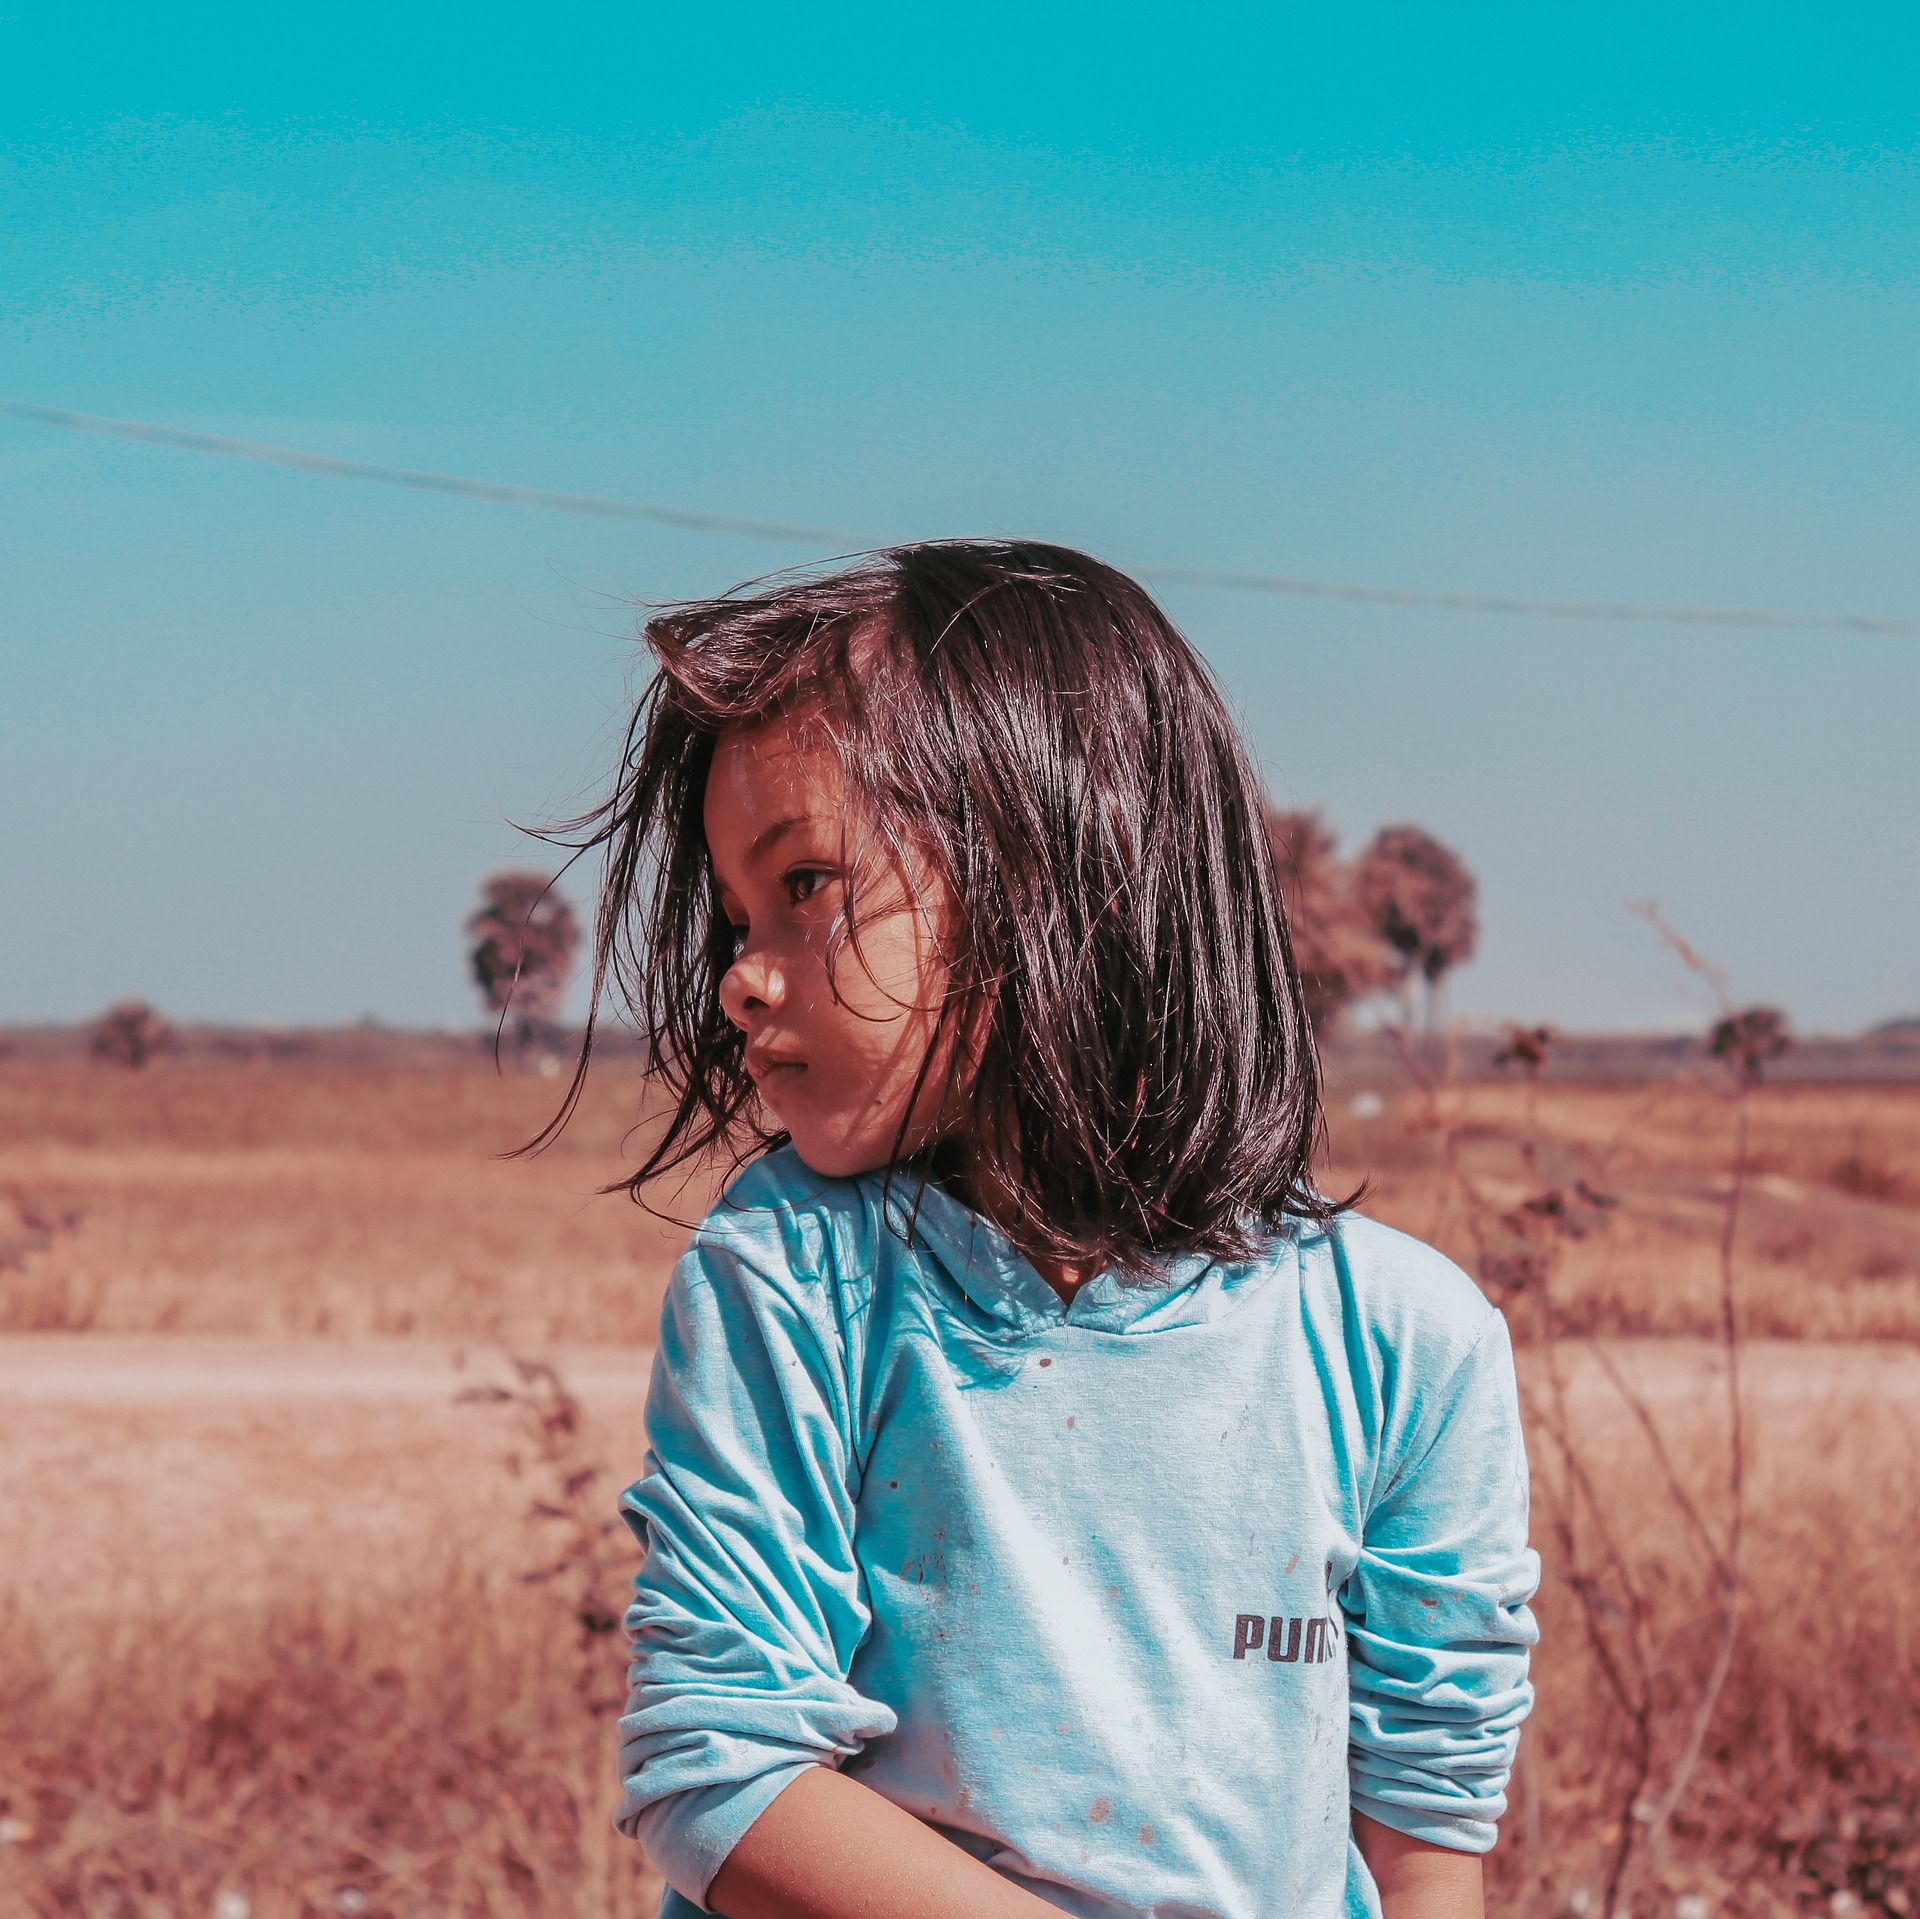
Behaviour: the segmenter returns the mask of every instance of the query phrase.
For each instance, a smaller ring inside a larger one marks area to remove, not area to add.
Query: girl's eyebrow
[[[791,816],[774,821],[757,835],[748,845],[744,857],[748,861],[753,860],[786,832],[792,828],[806,823],[805,816]]]

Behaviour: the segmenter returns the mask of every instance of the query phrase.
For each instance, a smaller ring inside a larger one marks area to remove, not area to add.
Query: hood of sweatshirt
[[[1112,1334],[1145,1335],[1207,1323],[1231,1310],[1278,1269],[1297,1269],[1297,1234],[1292,1226],[1271,1236],[1265,1249],[1251,1260],[1228,1262],[1197,1251],[1160,1256],[1148,1274],[1133,1276],[1105,1270],[1082,1284],[1067,1303],[999,1227],[971,1209],[939,1182],[895,1178],[888,1203],[899,1231],[910,1232],[914,1247],[1005,1335],[1021,1338],[1065,1328]]]

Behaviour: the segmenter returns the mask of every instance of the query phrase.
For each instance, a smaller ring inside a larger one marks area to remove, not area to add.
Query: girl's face
[[[876,842],[859,870],[857,939],[844,926],[850,846],[843,777],[835,754],[803,726],[784,718],[723,730],[716,743],[704,797],[703,825],[723,911],[737,934],[737,956],[720,984],[722,1010],[747,1038],[746,1063],[763,1103],[811,1169],[826,1176],[853,1176],[887,1164],[933,1034],[950,973],[937,933],[950,919],[951,895],[923,864],[902,865]],[[912,1153],[941,1135],[940,1099],[947,1061],[944,1048],[928,1071],[901,1149]]]

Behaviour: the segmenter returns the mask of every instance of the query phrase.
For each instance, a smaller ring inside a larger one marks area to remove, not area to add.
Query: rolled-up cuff
[[[1361,1763],[1350,1771],[1349,1792],[1351,1810],[1423,1843],[1475,1854],[1491,1851],[1497,1837],[1497,1823],[1507,1809],[1505,1770],[1482,1782],[1482,1792],[1469,1797],[1445,1780],[1426,1781],[1402,1769],[1385,1778],[1369,1773]]]
[[[682,1790],[625,1810],[615,1819],[620,1830],[637,1839],[650,1864],[678,1892],[706,1911],[706,1891],[729,1853],[782,1790],[818,1762],[786,1763],[747,1779]]]
[[[1444,1815],[1388,1801],[1374,1800],[1355,1790],[1351,1799],[1351,1810],[1425,1844],[1481,1855],[1493,1849],[1499,1828],[1491,1819]]]

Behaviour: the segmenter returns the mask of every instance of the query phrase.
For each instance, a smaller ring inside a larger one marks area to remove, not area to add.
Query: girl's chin
[[[834,1178],[851,1178],[883,1169],[888,1163],[888,1156],[884,1150],[863,1152],[842,1142],[822,1141],[810,1137],[805,1129],[796,1129],[783,1120],[795,1150],[809,1170],[823,1177]]]
[[[773,1108],[774,1120],[786,1131],[796,1152],[809,1170],[823,1177],[850,1178],[882,1170],[891,1163],[893,1139],[890,1129],[884,1137],[859,1137],[818,1124],[818,1119],[801,1111],[781,1112]]]
[[[778,1125],[787,1132],[795,1151],[809,1170],[825,1178],[851,1178],[882,1171],[896,1162],[894,1134],[890,1128],[883,1137],[855,1138],[824,1132],[802,1115],[776,1114],[772,1114]],[[918,1139],[911,1137],[900,1147],[899,1159],[909,1161],[937,1146],[939,1137]]]

